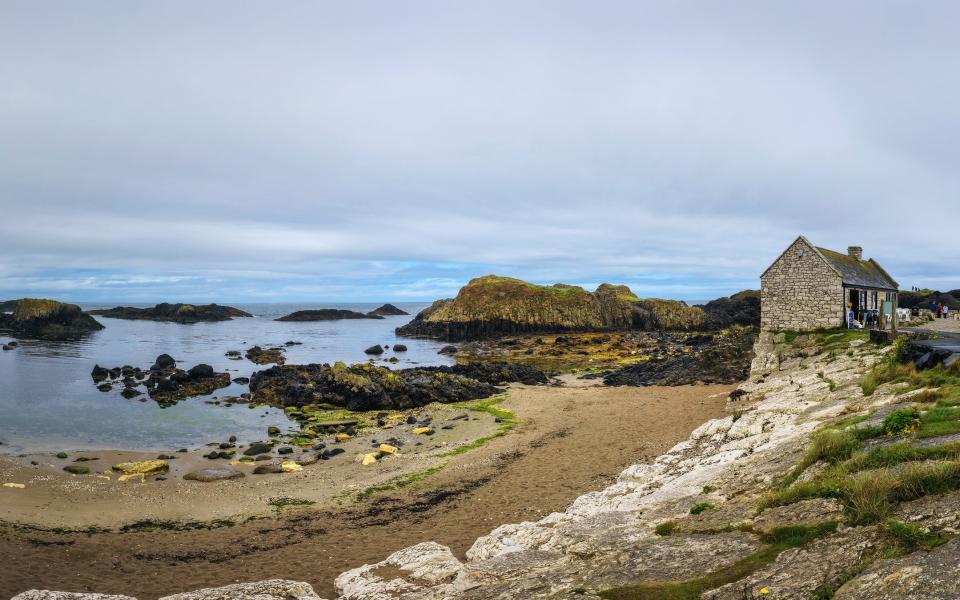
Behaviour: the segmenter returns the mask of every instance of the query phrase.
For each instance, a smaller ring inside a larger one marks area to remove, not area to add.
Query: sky
[[[281,302],[427,301],[452,295],[470,279],[490,272],[541,283],[625,283],[642,296],[704,300],[759,286],[759,275],[798,234],[837,251],[859,244],[905,287],[960,288],[960,68],[960,2],[619,1],[254,1],[70,2],[0,0],[0,298],[30,296],[92,302]]]

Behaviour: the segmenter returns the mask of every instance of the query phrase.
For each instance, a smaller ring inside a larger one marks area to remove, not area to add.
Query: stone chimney
[[[862,260],[862,256],[863,252],[862,247],[858,246],[848,246],[848,256],[849,256],[859,261]]]

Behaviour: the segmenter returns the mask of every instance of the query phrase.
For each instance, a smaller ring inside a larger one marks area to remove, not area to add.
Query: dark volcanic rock
[[[255,456],[269,453],[271,450],[271,446],[265,443],[261,442],[253,442],[248,448],[244,450],[243,454],[247,456]]]
[[[215,376],[215,373],[213,367],[207,364],[199,364],[189,369],[188,374],[191,379],[201,379]]]
[[[495,362],[479,362],[449,366],[421,367],[415,370],[439,373],[447,373],[470,378],[493,385],[499,385],[514,382],[518,382],[529,385],[546,384],[549,380],[547,374],[533,366],[524,364],[501,361]]]
[[[150,369],[159,371],[160,370],[175,368],[176,362],[170,355],[166,354],[160,354],[156,359],[154,363]]]
[[[378,355],[383,354],[384,350],[383,346],[378,345],[374,345],[364,350],[365,353],[371,355]]]
[[[245,385],[249,384],[249,379],[250,378],[241,376],[239,377],[233,378],[233,382],[240,385]]]
[[[348,319],[382,319],[382,316],[373,314],[366,314],[349,310],[337,309],[315,309],[313,310],[304,310],[295,312],[276,319],[278,321],[322,321]]]
[[[98,383],[108,378],[109,376],[109,370],[98,365],[95,365],[91,373],[92,380]]]
[[[448,345],[441,348],[438,352],[438,354],[445,355],[453,355],[458,352],[458,348],[452,345]]]
[[[166,321],[187,324],[193,323],[231,320],[235,317],[252,317],[252,315],[244,311],[233,307],[214,304],[202,305],[160,303],[151,308],[119,307],[91,311],[91,313],[111,318],[138,320]]]
[[[269,364],[274,363],[283,365],[285,361],[285,357],[283,353],[283,349],[278,347],[273,347],[264,349],[259,346],[253,346],[246,351],[245,355],[247,359],[256,364]]]
[[[389,303],[384,305],[367,313],[368,316],[393,316],[410,315],[408,313]]]
[[[703,329],[712,330],[724,329],[737,325],[753,327],[760,327],[760,314],[761,300],[759,291],[747,290],[726,298],[720,298],[712,301],[702,306],[706,317]]]
[[[403,344],[394,344],[392,348],[394,352],[404,352],[408,350],[407,346]]]
[[[125,387],[121,392],[121,394],[124,398],[131,399],[138,396],[142,396],[143,392],[133,387]]]
[[[320,364],[278,366],[252,374],[250,386],[254,401],[279,406],[300,406],[325,403],[354,410],[372,410],[401,409],[420,406],[433,402],[454,402],[488,397],[502,391],[493,385],[449,372],[425,369],[409,369],[394,371],[386,368],[368,364],[346,365],[338,363],[334,365]]]
[[[104,328],[101,324],[74,304],[65,304],[53,300],[39,299],[21,299],[6,304],[10,312],[0,312],[0,331],[6,331],[15,336],[50,340],[73,339],[79,338]]]
[[[735,327],[713,335],[698,336],[690,339],[694,342],[691,352],[628,365],[603,377],[605,385],[628,385],[632,386],[665,385],[671,386],[704,383],[718,383],[727,384],[743,381],[747,378],[753,356],[753,345],[757,332],[756,328]]]
[[[172,405],[183,399],[194,396],[212,394],[215,390],[230,386],[230,375],[225,372],[221,373],[213,372],[212,368],[208,371],[202,368],[197,377],[193,377],[187,372],[177,370],[165,378],[161,375],[154,375],[148,383],[149,394],[151,398],[163,407]]]

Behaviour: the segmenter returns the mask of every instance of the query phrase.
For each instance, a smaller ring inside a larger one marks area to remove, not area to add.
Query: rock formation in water
[[[0,313],[0,330],[9,331],[13,336],[51,340],[74,339],[102,329],[105,327],[88,314],[82,311],[79,306],[46,299],[22,299],[3,303],[4,310]]]
[[[368,315],[379,316],[398,316],[408,315],[410,314],[389,303],[381,306],[367,313]]]
[[[259,346],[253,346],[246,351],[244,355],[247,359],[256,364],[263,365],[273,363],[281,365],[285,363],[284,348],[278,347],[269,347],[265,349]]]
[[[185,324],[231,320],[235,317],[252,317],[253,315],[237,308],[215,304],[202,305],[161,303],[149,308],[141,308],[117,306],[111,309],[100,309],[89,312],[93,314],[111,318],[135,320],[145,320],[175,322]]]
[[[230,375],[225,372],[216,372],[212,366],[201,363],[185,371],[176,367],[176,361],[167,354],[160,354],[150,368],[146,370],[128,365],[108,369],[95,364],[90,375],[100,391],[109,392],[117,387],[121,390],[120,394],[129,399],[144,395],[139,386],[144,388],[151,398],[162,407],[170,406],[188,397],[211,394],[216,390],[229,386],[231,382]]]
[[[349,310],[339,309],[313,309],[309,310],[302,310],[277,318],[276,321],[290,321],[294,322],[323,321],[351,319],[382,319],[382,316],[371,313],[367,314]]]
[[[316,364],[276,366],[253,374],[249,383],[253,401],[282,407],[327,404],[354,410],[403,409],[422,406],[431,402],[449,403],[488,397],[504,391],[495,385],[515,381],[531,383],[544,383],[548,380],[543,373],[531,367],[503,363],[466,366],[421,368],[395,370],[366,363],[348,366],[340,362],[333,365]]]
[[[594,293],[575,286],[560,284],[549,286],[535,285],[520,280],[490,275],[474,279],[461,289],[456,298],[438,301],[419,313],[410,323],[397,329],[397,334],[415,337],[426,337],[449,341],[461,341],[527,333],[609,331],[633,329],[656,330],[695,330],[703,327],[705,316],[703,309],[689,306],[679,301],[637,298],[628,287],[601,284]]]

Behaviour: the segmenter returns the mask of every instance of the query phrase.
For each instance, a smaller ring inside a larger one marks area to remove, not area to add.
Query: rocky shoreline
[[[960,478],[954,479],[953,425],[955,403],[960,402],[960,376],[955,367],[917,371],[894,360],[900,349],[873,346],[859,333],[792,336],[761,334],[749,378],[731,397],[734,415],[710,421],[653,463],[631,466],[608,488],[581,496],[567,510],[536,521],[502,526],[476,541],[463,562],[444,547],[428,541],[394,553],[381,562],[345,572],[336,581],[341,600],[403,598],[407,599],[554,598],[661,598],[670,589],[687,590],[682,597],[736,600],[745,597],[868,599],[895,598],[955,598],[960,592],[960,543],[955,509]],[[918,480],[916,486],[894,493],[903,478]],[[879,470],[862,470],[881,459]]]

